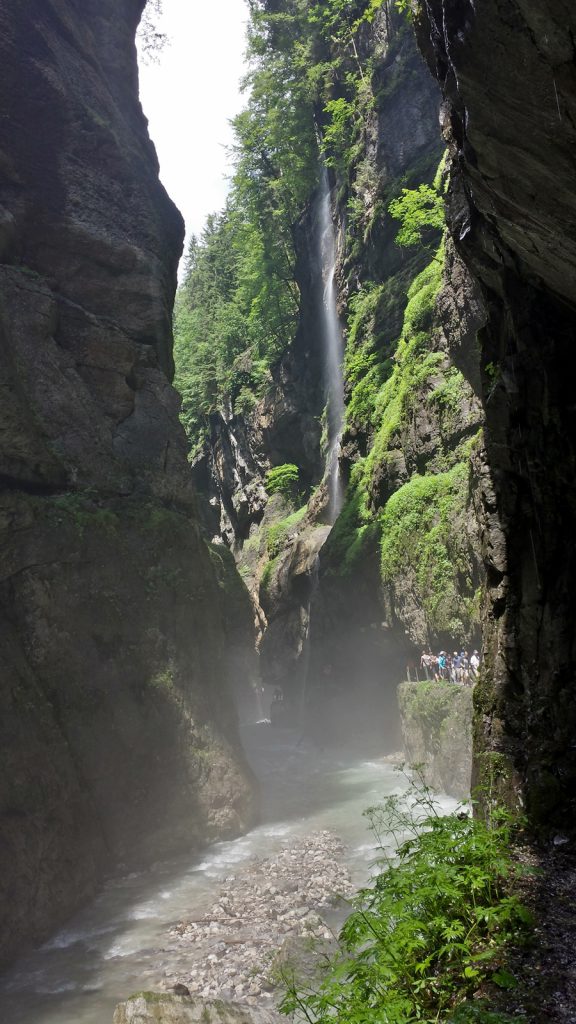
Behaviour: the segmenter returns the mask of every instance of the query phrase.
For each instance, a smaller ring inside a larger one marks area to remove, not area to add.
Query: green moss
[[[119,517],[111,508],[98,506],[91,494],[76,492],[69,492],[57,495],[50,499],[51,511],[53,517],[59,522],[66,520],[72,523],[81,535],[89,528],[98,528],[110,535],[117,531],[119,524]]]
[[[416,589],[416,597],[423,608],[430,628],[436,634],[447,633],[459,642],[468,637],[471,627],[463,597],[473,598],[475,592],[470,578],[464,527],[467,493],[468,466],[460,462],[448,472],[422,476],[416,475],[389,498],[381,517],[381,570],[383,582],[392,586],[409,574]]]
[[[260,591],[261,595],[265,595],[268,593],[272,578],[279,560],[279,555],[267,562],[264,568],[260,582]]]
[[[268,471],[265,484],[266,490],[269,495],[279,493],[288,498],[293,496],[298,485],[299,475],[299,469],[295,464],[287,463],[275,467]]]
[[[441,285],[442,264],[434,259],[416,278],[409,289],[402,333],[396,353],[394,370],[375,398],[374,417],[379,426],[366,466],[367,478],[372,477],[388,452],[392,437],[400,428],[406,418],[411,399],[425,381],[432,375],[444,358],[442,353],[430,351],[430,332],[437,294]]]
[[[393,365],[388,353],[384,351],[378,331],[379,325],[385,322],[382,306],[387,293],[386,285],[376,286],[369,282],[364,288],[351,298],[348,325],[348,336],[344,364],[344,376],[350,392],[346,410],[346,422],[367,430],[372,426],[377,395],[383,383],[391,373]]]
[[[143,998],[146,1002],[155,1004],[162,1003],[168,1003],[174,1000],[174,996],[163,993],[152,991],[141,990],[136,992],[129,996],[129,1001]]]
[[[349,576],[372,548],[377,551],[377,546],[380,529],[379,523],[374,519],[367,507],[367,499],[361,465],[357,465],[353,473],[343,508],[331,531],[323,552],[324,559],[330,566],[330,575]]]
[[[503,752],[495,751],[483,751],[475,754],[474,758],[476,773],[477,785],[482,794],[481,802],[485,810],[488,812],[490,804],[494,801],[508,807],[514,807],[518,802],[515,779],[515,770],[511,757]]]
[[[442,382],[428,395],[427,400],[431,405],[435,405],[443,412],[454,415],[458,412],[461,406],[463,388],[465,387],[465,381],[460,371],[456,367],[451,367],[444,373]]]
[[[246,592],[245,588],[239,576],[233,554],[229,549],[222,544],[207,544],[208,550],[219,588],[231,598],[244,600]]]
[[[152,676],[150,680],[150,685],[156,689],[165,692],[172,692],[176,689],[175,684],[173,667],[169,666]]]
[[[398,345],[398,335],[407,340],[418,332],[420,347],[429,348],[429,329],[432,322],[435,300],[441,281],[443,253],[441,249],[433,261],[414,277],[413,262],[380,284],[368,282],[350,299],[344,373],[349,395],[347,402],[346,423],[369,433],[382,424],[382,407],[388,404],[390,395],[398,390],[399,376],[399,357],[404,355],[402,341]],[[384,393],[382,389],[392,375],[395,383]],[[407,365],[411,362],[410,353],[405,361]]]
[[[287,541],[298,525],[303,519],[307,511],[306,505],[269,527],[267,532],[266,543],[269,557],[273,559],[277,556]]]

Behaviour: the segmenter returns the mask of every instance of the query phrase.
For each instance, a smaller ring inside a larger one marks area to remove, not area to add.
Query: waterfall
[[[323,166],[322,170],[319,212],[319,239],[323,286],[322,321],[322,340],[324,372],[327,400],[327,436],[328,442],[325,469],[329,497],[328,514],[330,523],[335,522],[343,503],[343,491],[338,456],[345,410],[342,367],[343,353],[343,337],[337,309],[335,282],[336,252],[336,241],[332,216],[330,188],[327,169]]]

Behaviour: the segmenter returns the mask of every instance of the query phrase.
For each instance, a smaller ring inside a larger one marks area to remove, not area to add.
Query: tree
[[[402,189],[401,195],[390,203],[388,208],[392,217],[401,221],[402,225],[396,237],[397,245],[408,247],[419,245],[426,249],[436,247],[428,245],[428,238],[431,230],[441,230],[444,225],[444,205],[442,197],[435,187],[423,183],[416,189]]]
[[[147,0],[138,30],[138,42],[140,52],[145,63],[159,62],[160,55],[168,43],[168,36],[159,30],[158,26],[162,15],[162,0]]]

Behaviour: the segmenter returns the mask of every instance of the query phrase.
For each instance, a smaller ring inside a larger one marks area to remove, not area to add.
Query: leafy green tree
[[[247,95],[246,107],[234,120],[234,173],[225,210],[210,217],[200,238],[191,241],[185,280],[179,294],[175,317],[176,384],[182,395],[182,417],[193,447],[202,442],[210,413],[223,407],[247,416],[271,380],[271,369],[292,342],[298,321],[300,298],[296,277],[295,229],[318,186],[321,157],[334,169],[343,188],[363,142],[365,115],[374,100],[371,88],[372,68],[360,45],[362,26],[373,19],[383,0],[249,0],[248,69],[244,84]]]
[[[147,0],[138,30],[138,40],[140,52],[145,63],[155,63],[159,61],[162,52],[168,44],[168,37],[165,32],[160,31],[158,26],[162,16],[162,0]]]
[[[444,204],[442,196],[435,187],[422,183],[417,189],[402,189],[401,195],[390,203],[389,211],[393,218],[401,221],[401,227],[396,237],[397,243],[401,246],[409,247],[419,245],[427,249],[435,249],[437,242],[436,236],[432,236],[434,241],[428,245],[428,240],[431,236],[431,229],[437,231],[442,229],[444,225]]]

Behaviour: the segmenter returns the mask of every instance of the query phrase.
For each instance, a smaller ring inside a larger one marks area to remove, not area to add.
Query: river
[[[270,857],[294,840],[318,830],[329,829],[343,839],[346,860],[355,885],[368,879],[375,846],[362,811],[388,794],[404,789],[403,780],[386,761],[352,752],[321,752],[298,742],[298,734],[261,725],[244,728],[244,744],[261,786],[261,823],[249,833],[233,841],[216,843],[199,854],[183,856],[154,866],[148,871],[109,881],[95,901],[36,952],[23,959],[0,981],[0,1019],[3,1024],[111,1024],[115,1004],[135,991],[155,987],[174,956],[165,948],[169,927],[185,915],[199,916],[211,905],[223,880],[256,857]],[[447,797],[439,802],[447,809],[455,804]]]

